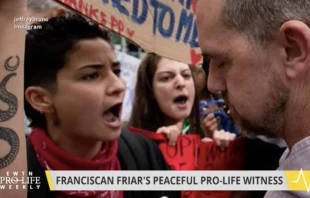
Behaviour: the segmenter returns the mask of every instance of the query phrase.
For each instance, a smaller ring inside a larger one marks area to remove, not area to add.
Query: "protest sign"
[[[175,146],[168,145],[168,140],[165,134],[148,131],[130,127],[129,130],[143,135],[157,142],[160,149],[168,165],[174,170],[241,170],[243,169],[245,149],[244,150],[245,143],[243,138],[238,138],[228,146],[230,147],[223,150],[213,142],[201,142],[200,136],[195,134],[181,135],[178,138]],[[232,193],[231,191],[187,191],[182,193],[182,198],[227,198],[231,197]]]
[[[237,138],[236,140],[230,143],[229,147],[223,150],[219,147],[213,142],[204,142],[199,145],[198,161],[196,170],[241,170],[243,169],[245,153],[245,139],[241,138]],[[198,193],[201,194],[197,197],[212,198],[230,198],[233,192],[230,191],[207,191]]]
[[[115,51],[117,58],[121,65],[121,76],[124,80],[126,84],[126,89],[125,96],[123,104],[122,113],[122,120],[124,121],[128,121],[130,117],[134,98],[136,82],[138,68],[141,61],[140,59],[134,57],[122,52],[116,51]]]
[[[161,133],[157,133],[139,129],[130,126],[129,130],[140,134],[144,136],[157,142],[162,153],[166,161],[173,170],[195,170],[197,167],[199,150],[200,138],[198,135],[190,134],[192,135],[182,135],[178,137],[177,141],[175,146],[170,146],[167,139],[165,134]]]
[[[186,63],[195,65],[202,62],[201,53],[198,44],[197,35],[198,37],[195,14],[196,10],[196,0],[55,0],[91,19],[134,42],[148,52],[154,52],[162,56]]]

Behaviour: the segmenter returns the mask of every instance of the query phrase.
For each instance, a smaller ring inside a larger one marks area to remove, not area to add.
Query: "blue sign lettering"
[[[176,40],[177,42],[181,40],[180,39],[184,27],[186,30],[185,37],[184,35],[183,41],[184,43],[188,43],[188,42],[192,28],[193,20],[194,18],[192,13],[191,12],[188,16],[187,13],[188,12],[184,9],[183,8],[181,14],[178,28],[176,36]]]
[[[186,9],[190,9],[191,5],[191,0],[187,0],[186,5]],[[179,3],[184,6],[184,1],[186,0],[179,0]]]
[[[199,47],[198,38],[198,34],[197,25],[198,24],[194,23],[194,27],[192,33],[193,31],[192,38],[192,39],[189,44],[190,44],[191,48],[197,48]]]
[[[159,35],[165,38],[170,38],[175,34],[175,42],[184,42],[182,43],[187,44],[192,48],[197,48],[199,47],[197,39],[198,34],[196,22],[193,13],[188,9],[191,9],[191,0],[177,0],[184,7],[181,11],[180,15],[176,16],[173,9],[171,7],[160,0],[102,0],[103,4],[111,3],[113,8],[118,9],[119,13],[128,17],[136,24],[143,25],[147,21],[147,17],[152,17],[153,23],[152,31],[153,35]],[[132,10],[128,10],[122,3],[123,1],[132,3]],[[150,10],[154,11],[152,16]],[[178,22],[176,25],[176,21]]]
[[[173,32],[175,21],[175,16],[173,11],[172,8],[171,8],[164,4],[159,2],[156,0],[150,0],[151,2],[151,4],[154,8],[154,19],[153,34],[156,35],[156,31],[158,28],[158,30],[163,37],[167,38],[171,37],[171,36]],[[163,24],[164,23],[166,14],[168,14],[170,17],[170,22],[167,29],[164,29]],[[158,15],[158,11],[160,11],[159,17]]]
[[[142,24],[144,23],[147,17],[148,11],[148,5],[146,1],[147,0],[133,0],[133,10],[132,21],[136,22],[134,23]],[[142,3],[142,12],[140,16],[138,16],[139,4],[140,3]]]

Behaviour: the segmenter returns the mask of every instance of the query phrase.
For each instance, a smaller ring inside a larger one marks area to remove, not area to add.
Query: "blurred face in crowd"
[[[102,39],[88,39],[77,41],[77,47],[72,52],[67,54],[65,66],[57,73],[57,88],[55,92],[45,97],[52,110],[47,116],[51,117],[49,120],[59,119],[59,123],[57,127],[61,132],[58,134],[53,134],[56,142],[60,139],[64,137],[72,139],[83,139],[86,141],[105,141],[114,140],[119,137],[122,123],[120,119],[121,115],[121,108],[124,96],[125,86],[124,82],[120,78],[120,66],[110,44]],[[28,89],[28,93],[32,91]]]
[[[191,113],[194,101],[195,93],[195,87],[193,78],[191,70],[189,65],[179,62],[165,58],[161,58],[159,62],[153,79],[153,83],[154,95],[157,102],[161,110],[167,117],[169,119],[174,122],[178,122],[188,117]]]
[[[265,49],[259,47],[255,47],[242,35],[236,31],[226,28],[221,21],[220,16],[223,0],[205,0],[199,2],[199,6],[197,6],[197,20],[199,36],[199,44],[205,56],[211,60],[210,65],[208,81],[208,89],[214,93],[222,93],[226,101],[230,107],[231,114],[235,121],[237,126],[241,132],[250,137],[258,134],[270,136],[274,136],[281,132],[284,120],[283,115],[288,98],[288,92],[287,83],[285,83],[285,73],[279,66],[282,60],[274,52],[274,48],[273,43]]]

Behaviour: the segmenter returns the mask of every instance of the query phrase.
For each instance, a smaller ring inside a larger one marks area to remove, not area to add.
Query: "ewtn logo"
[[[26,190],[28,189],[33,190],[37,190],[40,188],[41,180],[40,182],[40,177],[34,177],[32,173],[33,172],[17,171],[7,171],[5,176],[0,176],[0,191],[3,190],[7,189],[12,190],[21,189]]]

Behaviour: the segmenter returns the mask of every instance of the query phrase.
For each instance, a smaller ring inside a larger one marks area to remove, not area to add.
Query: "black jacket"
[[[245,170],[276,170],[279,166],[279,160],[286,148],[283,148],[271,143],[264,142],[264,141],[258,138],[254,138],[256,139],[248,139],[246,145],[245,166]],[[250,191],[248,197],[251,198],[263,198],[266,192],[267,191]]]
[[[123,131],[120,138],[118,140],[118,144],[119,148],[118,153],[118,158],[121,164],[122,170],[170,170],[168,166],[165,162],[161,153],[156,144],[150,140],[138,134]],[[33,176],[40,177],[41,179],[41,185],[39,190],[32,190],[28,189],[28,198],[55,198],[54,191],[50,191],[48,186],[47,181],[44,170],[37,159],[33,147],[27,138],[27,149],[28,167],[28,171],[32,172]],[[173,192],[163,192],[155,191],[157,192],[147,191],[124,191],[124,198],[159,198],[163,196],[166,196],[170,198],[180,198],[180,192],[175,191]]]

